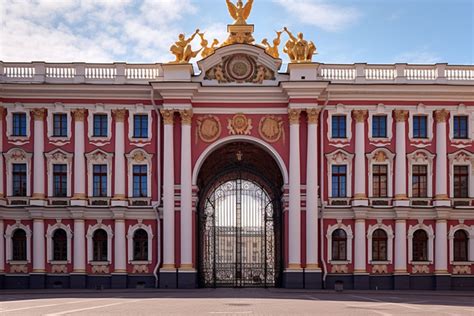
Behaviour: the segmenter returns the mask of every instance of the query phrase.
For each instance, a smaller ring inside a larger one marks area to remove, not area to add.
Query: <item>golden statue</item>
[[[191,42],[199,32],[198,28],[193,35],[186,40],[184,34],[179,34],[178,40],[170,48],[171,53],[175,55],[176,60],[170,63],[189,63],[190,59],[196,57],[202,48],[197,51],[193,51],[190,44]]]
[[[234,25],[247,25],[246,21],[248,18],[250,14],[252,8],[253,2],[253,0],[248,0],[244,7],[242,0],[238,0],[235,6],[230,0],[226,0],[227,6],[228,6],[228,10],[231,16],[234,20]]]
[[[273,46],[272,46],[269,44],[267,39],[265,37],[262,41],[262,44],[264,44],[266,48],[265,47],[265,52],[271,56],[275,58],[279,58],[279,54],[278,47],[279,46],[281,42],[280,38],[283,31],[276,31],[277,36],[273,41]]]
[[[204,33],[198,33],[198,34],[201,38],[201,43],[202,49],[201,56],[204,58],[214,53],[215,49],[216,49],[216,45],[218,45],[219,41],[216,39],[214,39],[210,47],[208,47],[208,42],[204,37]]]
[[[287,33],[290,38],[285,45],[285,47],[283,50],[290,58],[291,62],[311,62],[313,56],[316,52],[316,47],[312,41],[306,41],[303,36],[303,33],[299,32],[296,38],[285,26],[283,30]]]

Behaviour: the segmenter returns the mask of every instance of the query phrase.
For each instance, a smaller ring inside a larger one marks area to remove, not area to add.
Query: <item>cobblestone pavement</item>
[[[328,291],[304,291],[280,289],[202,289],[198,290],[169,290],[89,291],[85,290],[79,291],[67,290],[59,291],[0,291],[0,316],[21,315],[135,315],[262,315],[385,315],[474,315],[474,292],[447,292],[443,293],[433,292],[363,292],[359,291],[339,293]]]

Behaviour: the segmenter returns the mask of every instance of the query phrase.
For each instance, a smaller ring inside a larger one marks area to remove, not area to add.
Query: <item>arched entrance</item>
[[[199,196],[198,211],[198,270],[200,287],[279,287],[282,268],[282,213],[281,199],[283,180],[279,167],[271,155],[261,148],[251,143],[243,142],[234,142],[223,146],[211,153],[202,166],[198,178]]]

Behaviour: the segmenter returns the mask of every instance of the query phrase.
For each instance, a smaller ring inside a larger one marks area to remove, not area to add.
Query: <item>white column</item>
[[[45,273],[45,234],[44,223],[43,219],[37,219],[37,218],[33,220],[33,249],[32,247],[33,255],[33,273]]]
[[[122,109],[118,110],[115,110],[112,112],[115,120],[115,134],[114,171],[114,197],[112,201],[112,206],[127,206],[128,204],[126,200],[125,189],[125,185],[128,181],[125,181],[126,177],[125,168],[126,170],[125,159],[125,129],[124,122],[127,111]]]
[[[34,160],[33,177],[33,185],[32,204],[39,205],[44,204],[45,194],[45,185],[44,152],[44,125],[45,109],[37,109],[30,111],[34,119],[34,141],[33,156]]]
[[[308,122],[307,153],[307,157],[306,200],[306,269],[318,269],[319,260],[318,253],[318,169],[317,138],[318,122],[320,111],[321,110],[314,108],[307,110]]]
[[[4,179],[5,175],[3,165],[3,135],[4,137],[3,128],[3,123],[5,116],[5,114],[6,110],[2,107],[0,107],[0,204],[5,204],[4,197],[5,199],[4,183]],[[3,240],[3,233],[0,235]]]
[[[74,117],[74,175],[73,173],[74,181],[74,193],[71,201],[71,205],[86,205],[86,200],[85,186],[87,174],[86,175],[85,152],[85,144],[84,123],[86,110],[82,109],[77,109],[72,112]]]
[[[300,142],[299,131],[300,127],[299,122],[301,110],[299,109],[290,109],[289,112],[290,136],[289,181],[289,226],[288,230],[289,236],[289,252],[288,269],[301,269],[301,253],[300,248],[301,238],[300,234],[301,230],[301,195],[300,168]]]
[[[4,228],[4,223],[2,219],[0,219],[0,274],[2,274],[4,273],[5,265],[5,247]]]
[[[122,218],[115,218],[114,237],[114,273],[126,273],[126,243],[125,220]]]
[[[407,273],[407,239],[406,220],[402,219],[397,219],[395,225],[395,244],[394,263],[395,273]]]
[[[164,125],[163,172],[163,261],[162,270],[173,270],[175,267],[175,241],[174,236],[175,230],[175,210],[174,173],[174,156],[173,152],[174,148],[173,143],[173,130],[174,110],[163,109],[161,113],[163,117]]]
[[[366,273],[366,230],[365,219],[357,218],[355,222],[355,229],[354,233],[355,237],[354,249],[354,273]]]
[[[448,179],[447,164],[447,121],[449,114],[449,112],[443,109],[434,112],[436,124],[436,166],[435,189],[436,189],[434,205],[437,206],[450,206],[447,188]]]
[[[409,201],[407,197],[407,181],[406,158],[406,121],[408,117],[408,111],[402,110],[395,110],[394,113],[396,124],[396,145],[395,149],[396,153],[395,162],[395,189],[394,196],[395,200],[393,202],[395,206],[409,206]]]
[[[436,227],[435,250],[435,273],[448,273],[448,234],[447,223],[446,219],[438,219],[436,222]]]
[[[74,248],[73,255],[73,273],[85,273],[86,269],[86,262],[85,257],[86,253],[85,242],[85,221],[82,219],[74,219],[73,243]]]
[[[355,151],[354,174],[354,198],[353,202],[352,202],[354,206],[361,206],[368,205],[366,190],[366,181],[367,175],[365,165],[365,143],[366,139],[365,134],[365,123],[367,116],[367,110],[353,110],[352,115],[356,122],[355,127]],[[348,181],[352,181],[349,178]]]
[[[181,121],[181,172],[181,263],[180,268],[184,270],[193,270],[192,259],[192,246],[193,238],[192,233],[193,229],[192,220],[192,182],[191,159],[191,135],[192,109],[180,111]]]

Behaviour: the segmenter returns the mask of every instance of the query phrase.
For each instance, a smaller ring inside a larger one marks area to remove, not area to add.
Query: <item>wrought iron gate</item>
[[[200,231],[199,246],[200,250],[199,257],[200,279],[201,286],[208,287],[272,287],[277,285],[279,280],[279,243],[278,204],[273,201],[265,190],[255,182],[240,177],[223,181],[209,193],[202,204],[199,219]]]

